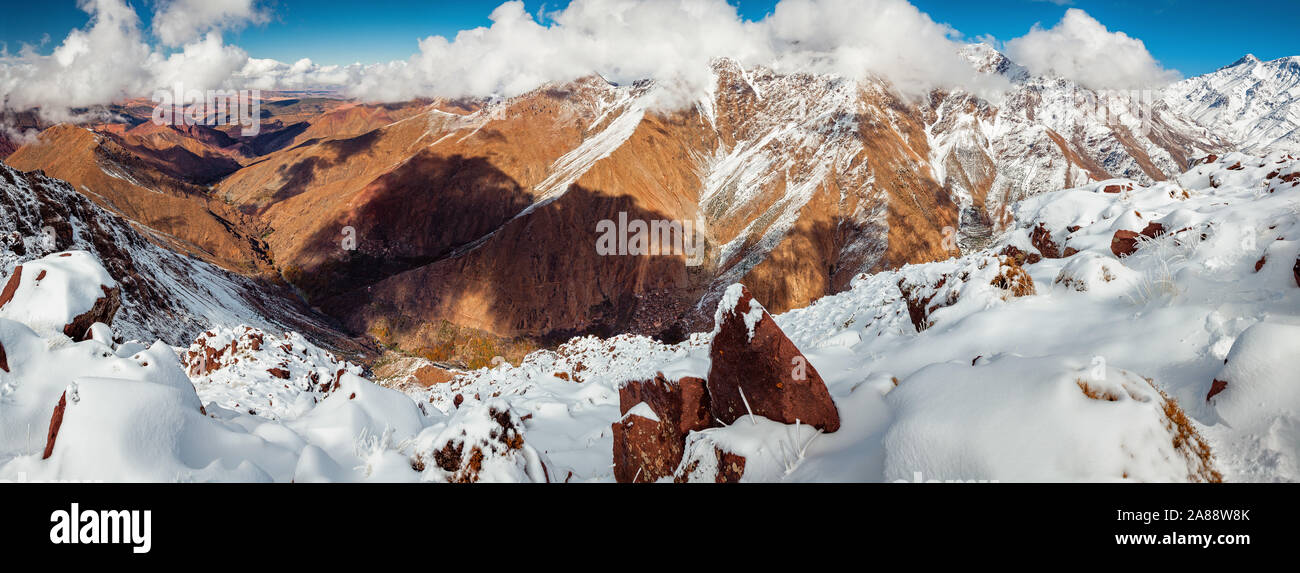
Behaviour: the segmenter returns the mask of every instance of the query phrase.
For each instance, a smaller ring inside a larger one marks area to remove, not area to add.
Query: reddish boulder
[[[1154,239],[1165,234],[1165,229],[1161,223],[1155,222],[1150,222],[1140,233],[1140,234],[1149,238]]]
[[[52,455],[56,440],[64,417],[66,406],[66,390],[61,396],[53,412],[47,434],[47,442],[42,459],[48,459]]]
[[[661,372],[653,380],[628,382],[620,388],[620,411],[623,417],[613,424],[613,456],[615,477],[618,482],[652,482],[672,475],[682,461],[687,433],[711,427],[710,400],[705,381],[693,376],[670,382]],[[635,410],[642,404],[649,408],[649,412]],[[644,414],[653,415],[654,420]]]
[[[290,378],[290,373],[288,370],[281,368],[271,368],[267,370],[268,374],[276,378],[282,379],[286,379],[286,380]]]
[[[840,424],[838,413],[821,376],[776,324],[770,315],[742,285],[737,284],[728,289],[715,316],[716,326],[710,349],[712,363],[707,384],[714,416],[728,425],[750,413],[791,425],[797,421],[830,432],[838,431]]]
[[[1036,249],[1046,258],[1057,259],[1062,257],[1059,246],[1053,241],[1051,232],[1043,223],[1039,223],[1032,231],[1030,237],[1031,242]]]
[[[1293,268],[1293,274],[1298,287],[1300,287],[1300,257],[1297,257],[1297,261]]]
[[[1127,230],[1118,230],[1114,235],[1112,239],[1111,248],[1112,253],[1121,258],[1128,256],[1136,252],[1137,248],[1139,233]]]
[[[12,300],[21,282],[23,268],[22,264],[15,267],[13,274],[2,290],[0,290],[0,308],[3,308],[6,304]]]
[[[3,370],[5,372],[10,372],[10,368],[7,359],[7,355],[4,346],[2,342],[0,342],[0,370]]]
[[[1228,385],[1226,381],[1217,379],[1213,380],[1211,388],[1208,393],[1206,399],[1208,401],[1226,389]]]
[[[1038,253],[1029,253],[1024,251],[1013,245],[1007,245],[997,254],[1006,256],[1015,261],[1020,265],[1033,264],[1040,262],[1042,258]]]
[[[1117,194],[1126,191],[1131,191],[1133,188],[1131,184],[1112,184],[1106,186],[1102,189],[1103,193]]]
[[[90,338],[89,331],[92,324],[103,323],[107,325],[111,325],[112,320],[121,305],[119,288],[110,288],[101,284],[100,286],[104,296],[97,299],[91,309],[82,314],[77,316],[63,328],[63,332],[74,341],[80,342]]]

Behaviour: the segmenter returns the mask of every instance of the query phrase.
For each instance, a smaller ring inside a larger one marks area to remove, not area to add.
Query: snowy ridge
[[[1172,110],[1233,141],[1240,150],[1253,153],[1272,151],[1300,152],[1300,55],[1264,62],[1249,54],[1237,62],[1212,73],[1179,82],[1164,90],[1163,99]]]
[[[150,238],[143,229],[99,207],[61,181],[40,176],[30,176],[0,164],[0,279],[8,279],[16,266],[50,253],[66,250],[82,250],[95,254],[100,260],[111,259],[106,265],[113,278],[123,284],[122,307],[114,324],[118,333],[131,339],[150,340],[161,338],[172,344],[186,344],[211,324],[248,324],[275,330],[311,328],[319,323],[306,310],[298,308],[287,296],[268,293],[268,287],[210,264],[170,251]]]

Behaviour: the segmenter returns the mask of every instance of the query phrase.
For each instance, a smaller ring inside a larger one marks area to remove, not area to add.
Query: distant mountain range
[[[962,53],[980,72],[1004,76],[1013,87],[998,97],[938,90],[921,97],[899,96],[887,82],[746,68],[727,58],[713,62],[714,87],[687,108],[668,111],[654,106],[654,84],[615,85],[595,76],[506,99],[416,101],[397,105],[366,105],[318,95],[275,94],[262,103],[262,133],[244,138],[236,128],[156,126],[149,121],[150,101],[125,102],[110,109],[117,120],[91,125],[44,125],[31,113],[15,114],[0,148],[8,166],[62,180],[108,213],[123,217],[156,244],[222,268],[234,277],[296,294],[342,329],[338,341],[362,334],[409,353],[462,365],[477,365],[496,354],[511,357],[582,334],[638,333],[675,341],[709,326],[724,288],[741,281],[774,313],[804,307],[821,297],[843,291],[857,275],[942,259],[983,247],[1010,226],[1014,203],[1037,194],[1115,178],[1146,184],[1169,179],[1203,156],[1234,151],[1300,150],[1299,58],[1261,62],[1250,56],[1208,75],[1184,80],[1154,95],[1137,94],[1103,109],[1106,96],[1059,77],[1035,76],[987,45],[970,45]],[[619,220],[688,223],[702,234],[704,257],[697,266],[683,253],[655,256],[605,256],[595,250],[599,224]]]

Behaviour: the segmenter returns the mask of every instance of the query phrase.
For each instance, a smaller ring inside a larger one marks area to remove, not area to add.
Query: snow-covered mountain
[[[1295,384],[1300,314],[1300,160],[1282,153],[1260,156],[1233,153],[1208,160],[1165,182],[1107,180],[1036,196],[1013,205],[1010,229],[988,248],[956,258],[858,276],[847,291],[773,317],[740,285],[728,286],[714,313],[715,327],[675,345],[640,336],[585,337],[530,355],[519,364],[483,368],[404,394],[358,377],[359,369],[297,336],[250,328],[209,329],[187,347],[119,342],[108,324],[96,324],[79,343],[54,323],[87,313],[116,324],[89,292],[117,284],[88,252],[56,253],[26,264],[34,271],[9,282],[0,313],[0,478],[27,479],[345,481],[921,481],[1271,481],[1300,479],[1300,395]],[[39,321],[8,307],[49,309]]]
[[[1294,152],[1300,149],[1300,55],[1262,62],[1253,55],[1247,55],[1233,64],[1206,75],[1190,78],[1164,89],[1163,101],[1175,112],[1198,123],[1214,133],[1233,143],[1236,148],[1248,152],[1283,151]]]
[[[25,263],[56,252],[75,250],[88,252],[108,270],[109,276],[121,286],[121,309],[115,324],[118,334],[133,340],[163,340],[171,344],[187,343],[212,324],[247,324],[270,328],[286,328],[303,331],[330,345],[355,351],[360,348],[323,317],[304,306],[287,287],[249,278],[165,248],[172,240],[106,210],[62,181],[36,173],[25,173],[0,163],[0,278],[8,282]]]

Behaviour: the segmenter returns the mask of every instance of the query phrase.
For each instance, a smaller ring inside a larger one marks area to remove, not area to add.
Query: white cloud
[[[1149,52],[1142,41],[1120,32],[1112,32],[1081,9],[1068,9],[1062,20],[1052,28],[1046,29],[1036,25],[1027,35],[1007,41],[1005,47],[1009,57],[1036,74],[1058,74],[1093,89],[1127,89],[1163,86],[1180,78],[1178,71],[1165,69]]]
[[[709,63],[714,57],[731,57],[750,65],[769,65],[781,70],[832,72],[853,77],[874,74],[891,79],[902,90],[915,93],[931,88],[986,82],[958,57],[953,29],[936,23],[905,0],[782,0],[769,17],[757,22],[746,21],[725,0],[682,0],[674,3],[639,0],[575,0],[566,8],[550,14],[546,24],[538,23],[517,0],[500,5],[491,15],[492,26],[460,32],[453,40],[434,35],[419,42],[419,52],[406,61],[371,67],[353,88],[354,96],[379,100],[403,100],[418,95],[515,95],[549,82],[564,82],[595,72],[619,83],[651,77],[685,95],[699,92],[711,79]]]
[[[150,74],[141,66],[153,56],[139,29],[139,20],[135,12],[122,0],[83,0],[78,6],[91,16],[86,28],[74,30],[48,55],[37,55],[34,47],[26,46],[16,58],[10,57],[0,71],[0,92],[9,108],[24,109],[40,106],[50,113],[67,108],[89,106],[140,93],[150,87]]]
[[[187,90],[216,88],[273,90],[340,87],[359,98],[375,101],[401,101],[417,97],[510,96],[598,72],[616,83],[650,78],[667,87],[662,105],[683,105],[711,86],[710,61],[727,56],[748,65],[766,65],[783,72],[798,71],[884,77],[905,93],[917,94],[933,88],[964,88],[990,95],[1005,87],[1000,78],[977,74],[959,54],[960,34],[903,0],[783,0],[760,21],[745,20],[727,0],[574,0],[567,7],[536,18],[518,1],[504,2],[491,13],[491,25],[457,33],[453,38],[433,36],[421,39],[410,59],[369,65],[321,66],[307,59],[292,63],[252,58],[241,48],[224,43],[221,32],[270,18],[257,0],[171,0],[158,2],[152,31],[158,45],[152,47],[134,10],[123,0],[79,0],[91,19],[84,28],[74,30],[47,54],[38,46],[24,46],[18,54],[0,54],[0,98],[12,109],[42,108],[48,118],[80,108],[151,94],[181,81]],[[1053,70],[1096,88],[1159,83],[1177,76],[1158,65],[1139,40],[1106,29],[1082,11],[1072,10],[1053,29],[1038,28],[1006,44],[1011,56],[1035,71]]]
[[[250,23],[259,24],[269,21],[270,15],[268,11],[257,6],[257,0],[160,0],[153,21],[153,30],[155,34],[164,45],[171,47],[179,46],[200,38],[210,32],[232,30],[238,29]]]

